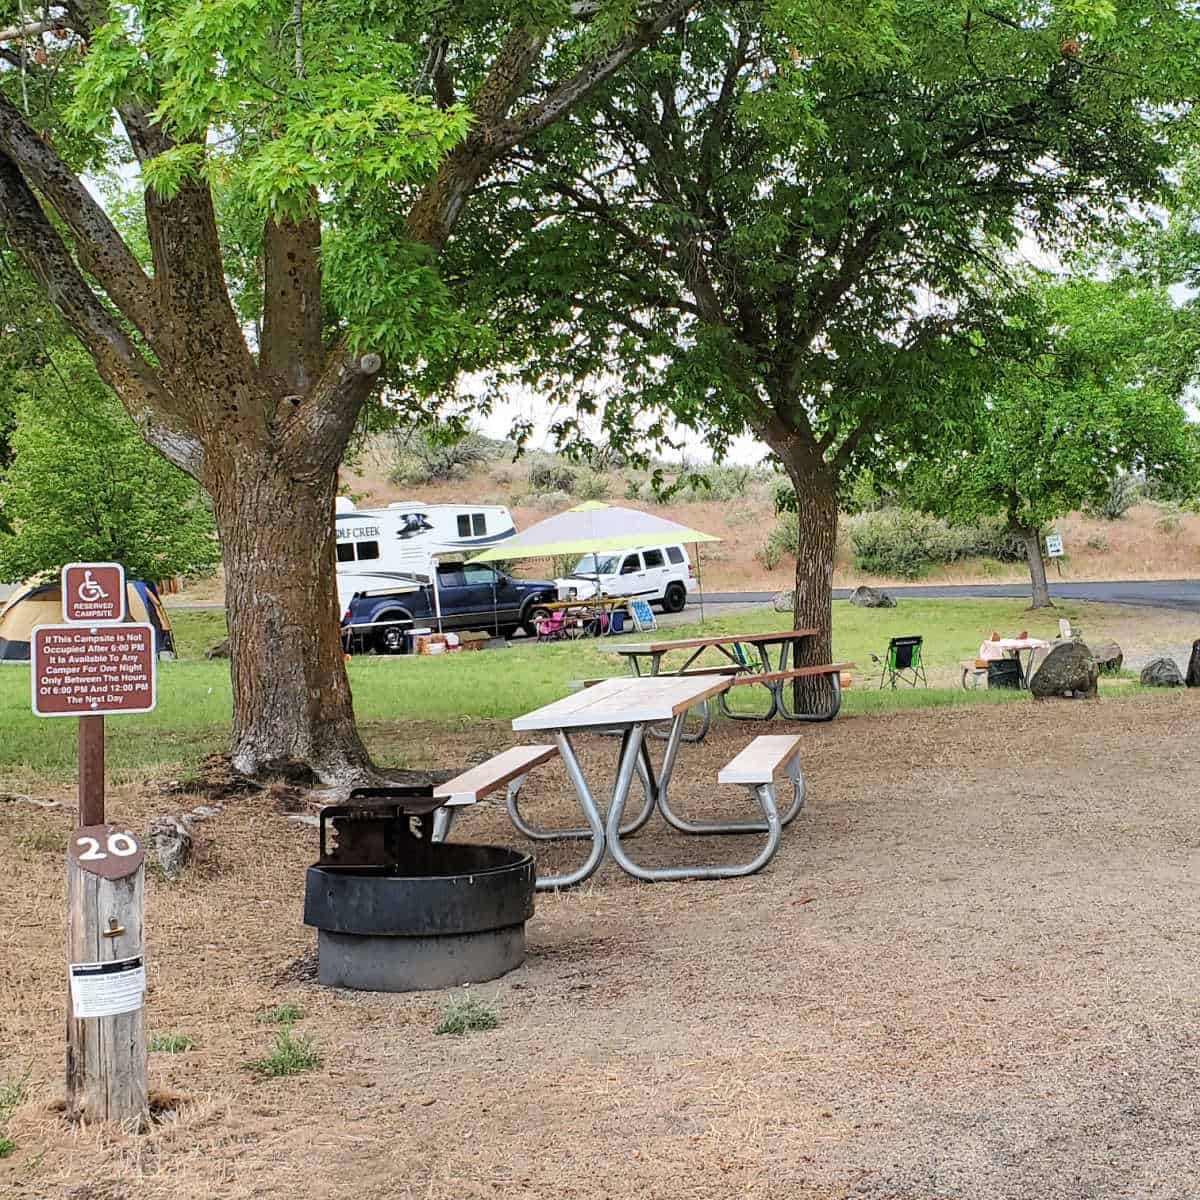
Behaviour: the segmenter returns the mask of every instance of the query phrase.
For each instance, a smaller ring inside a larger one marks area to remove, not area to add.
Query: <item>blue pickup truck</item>
[[[548,615],[542,605],[557,598],[556,584],[548,580],[515,579],[484,564],[440,563],[437,567],[438,597],[443,631],[483,630],[509,638],[520,628],[533,635],[537,619]],[[406,632],[415,627],[436,628],[437,614],[432,584],[415,580],[392,589],[361,592],[352,597],[342,622],[350,652],[404,653]]]

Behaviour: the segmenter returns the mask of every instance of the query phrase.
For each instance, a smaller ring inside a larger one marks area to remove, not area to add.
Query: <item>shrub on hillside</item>
[[[917,511],[893,508],[862,514],[851,522],[850,535],[855,567],[873,574],[917,579],[932,567],[976,556],[1015,561],[1023,557],[1023,544],[998,521],[975,526],[953,526],[939,518]]]
[[[799,540],[799,519],[795,512],[786,511],[779,513],[763,547],[756,554],[758,561],[768,570],[774,569],[785,555],[795,558],[798,554]]]
[[[445,444],[426,431],[416,431],[400,444],[395,464],[390,475],[392,484],[430,484],[461,477],[474,467],[495,457],[496,447],[490,440],[477,433],[468,433],[455,442]]]
[[[579,474],[575,484],[574,494],[579,501],[602,500],[607,497],[609,489],[607,480],[601,475],[592,471],[584,471]]]
[[[527,478],[531,491],[540,494],[553,492],[564,493],[569,496],[575,494],[577,483],[577,474],[575,470],[562,461],[549,456],[534,458],[528,468]]]
[[[1142,482],[1133,474],[1126,473],[1115,476],[1110,482],[1107,493],[1100,502],[1087,506],[1086,510],[1089,515],[1112,521],[1119,519],[1142,497]]]

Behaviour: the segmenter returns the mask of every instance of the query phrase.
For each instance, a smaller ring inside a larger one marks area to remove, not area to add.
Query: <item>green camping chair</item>
[[[891,638],[883,660],[875,654],[870,655],[871,659],[881,667],[880,689],[888,685],[895,689],[898,681],[915,687],[918,682],[928,686],[922,659],[923,636],[909,636]]]

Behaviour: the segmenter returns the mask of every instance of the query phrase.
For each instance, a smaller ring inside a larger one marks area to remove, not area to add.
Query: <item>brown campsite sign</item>
[[[71,563],[63,567],[61,574],[61,588],[64,622],[92,624],[123,621],[126,613],[126,603],[124,567],[116,563]]]
[[[82,717],[105,714],[150,712],[156,705],[156,664],[153,627],[148,624],[125,623],[117,625],[49,625],[34,628],[31,657],[32,706],[38,716],[67,716]]]

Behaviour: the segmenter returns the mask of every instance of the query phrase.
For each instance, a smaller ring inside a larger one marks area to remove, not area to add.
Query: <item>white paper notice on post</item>
[[[78,1019],[112,1016],[135,1011],[143,1006],[146,983],[143,956],[138,956],[114,961],[69,964],[71,997],[74,1017]]]

